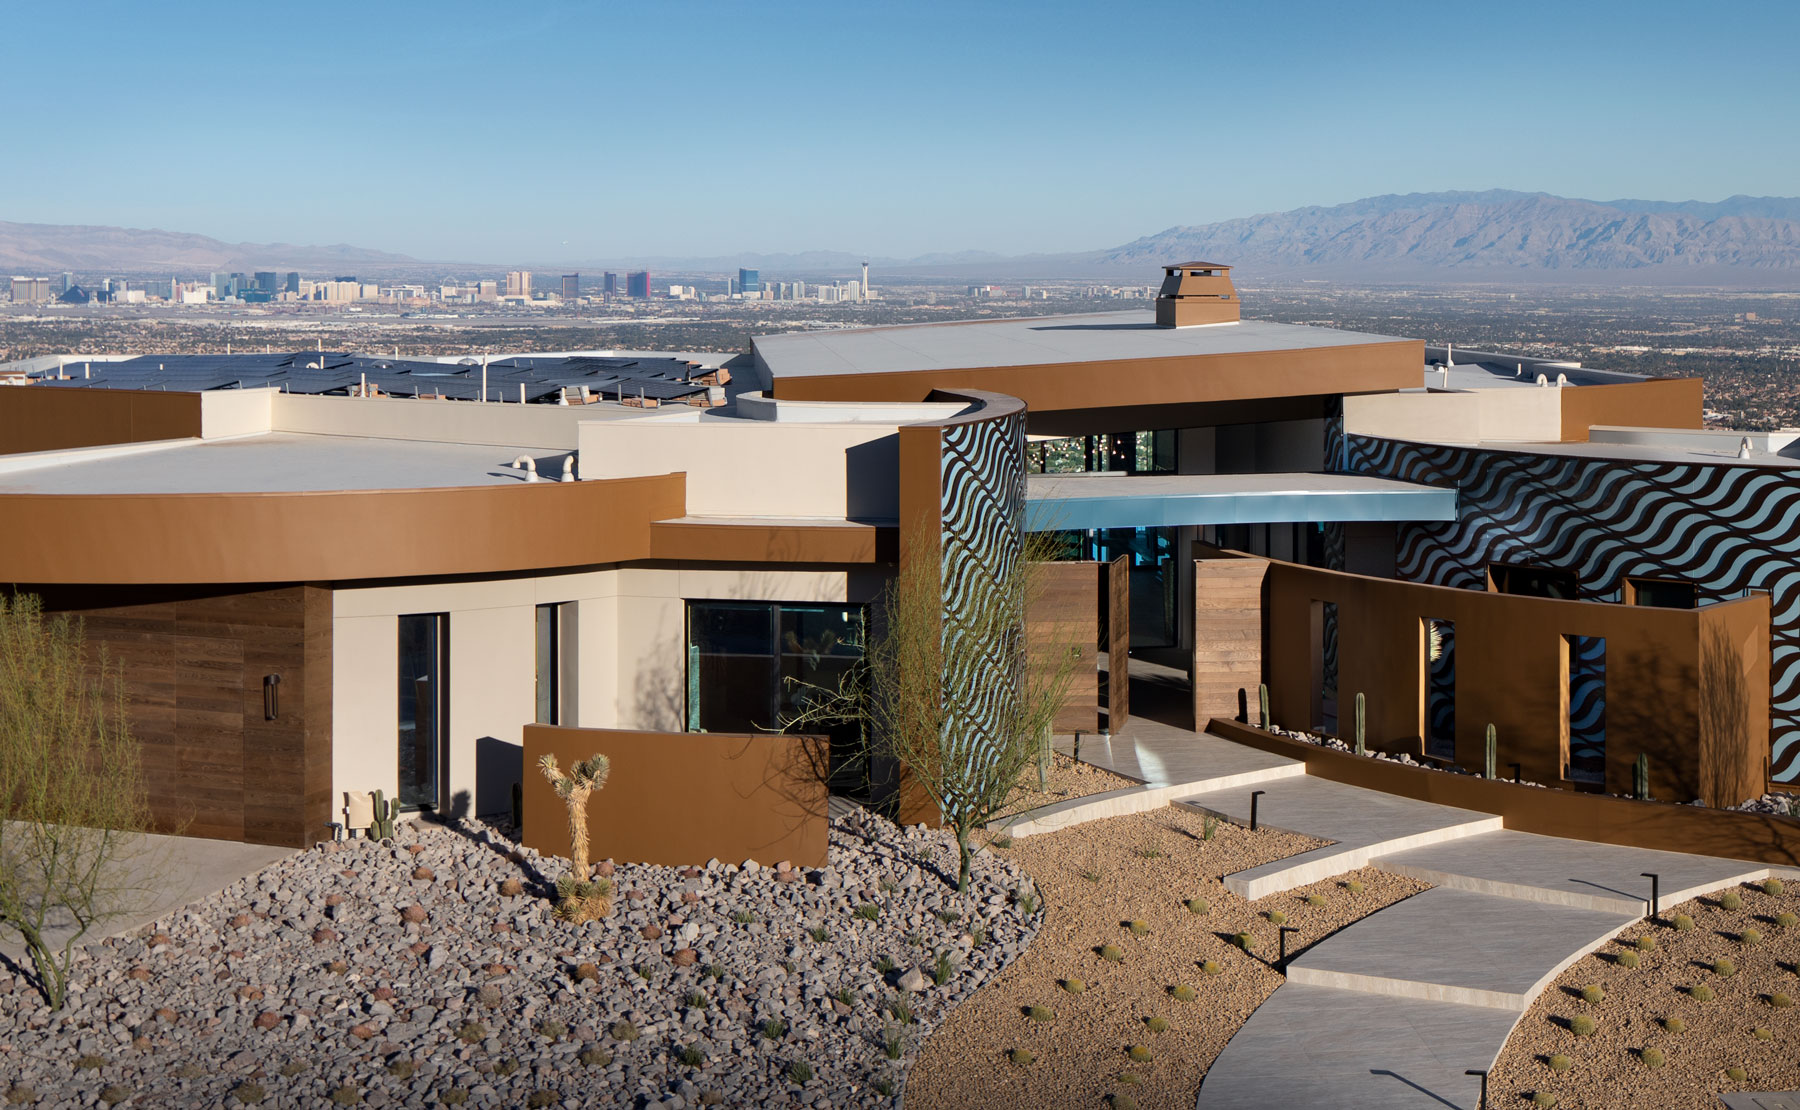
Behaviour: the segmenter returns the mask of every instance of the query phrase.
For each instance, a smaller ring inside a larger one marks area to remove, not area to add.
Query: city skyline
[[[313,22],[236,9],[229,24],[120,7],[98,24],[52,8],[14,13],[21,39],[82,43],[84,70],[105,76],[105,87],[166,90],[96,110],[72,110],[68,66],[41,51],[20,60],[14,81],[45,92],[45,107],[11,113],[9,144],[16,165],[56,169],[13,176],[0,193],[9,220],[180,229],[231,240],[369,244],[421,258],[542,260],[829,249],[905,258],[937,251],[1047,252],[1094,249],[1166,228],[1386,193],[1509,186],[1598,199],[1789,193],[1800,154],[1775,142],[1800,80],[1779,54],[1800,17],[1774,5],[1736,5],[1728,15],[1698,24],[1672,5],[1478,10],[1388,6],[1377,13],[1301,3],[1282,13],[1146,5],[1121,18],[1079,6],[873,9],[813,5],[751,10],[702,4],[640,8],[554,7],[527,15],[456,5],[421,12],[356,9],[354,36],[326,11]],[[565,203],[520,204],[527,167],[554,167]],[[170,83],[170,72],[217,79]]]

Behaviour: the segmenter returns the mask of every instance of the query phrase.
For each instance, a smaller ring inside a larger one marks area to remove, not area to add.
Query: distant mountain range
[[[183,273],[281,268],[332,269],[355,264],[404,265],[417,261],[406,256],[340,244],[327,246],[298,246],[290,244],[227,243],[198,234],[99,226],[15,223],[0,221],[0,270],[39,275],[63,271],[82,273],[177,271]]]
[[[1391,195],[1167,230],[1108,250],[1012,257],[977,251],[867,259],[879,275],[983,280],[1089,277],[1123,283],[1151,283],[1165,263],[1198,259],[1230,264],[1247,281],[1317,277],[1343,281],[1490,282],[1592,281],[1800,286],[1800,198],[1734,196],[1719,202],[1631,200],[1593,201],[1506,190]],[[0,269],[24,273],[282,268],[416,270],[452,266],[343,245],[230,244],[198,235],[116,228],[0,223]],[[727,272],[741,266],[758,267],[766,276],[852,274],[866,257],[836,250],[783,254],[741,254],[705,258],[645,257],[563,263],[587,269],[641,267],[680,273]]]

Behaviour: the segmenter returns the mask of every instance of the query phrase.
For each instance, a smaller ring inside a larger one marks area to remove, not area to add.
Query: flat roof
[[[1034,530],[1180,526],[1214,524],[1346,521],[1451,521],[1456,519],[1456,490],[1361,475],[1317,473],[1281,473],[1181,475],[1033,474],[1027,476],[1027,528]]]
[[[1180,328],[1157,327],[1153,309],[1112,312],[799,332],[753,338],[755,351],[774,378],[984,368],[1151,359],[1347,347],[1404,342],[1398,337],[1255,320]]]
[[[280,432],[209,440],[181,440],[157,445],[135,444],[123,449],[103,447],[5,457],[0,474],[0,494],[140,494],[273,492],[406,489],[517,484],[526,482],[526,471],[508,466],[519,454],[532,456],[541,480],[558,480],[568,451]]]

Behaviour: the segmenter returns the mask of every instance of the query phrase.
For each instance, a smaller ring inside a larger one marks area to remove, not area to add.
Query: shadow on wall
[[[483,817],[511,814],[513,785],[523,782],[523,749],[521,745],[506,742],[491,736],[483,736],[476,739],[475,784],[474,812]],[[468,791],[459,791],[452,801],[451,816],[467,815],[469,800]]]
[[[1696,667],[1672,663],[1660,654],[1632,650],[1627,655],[1628,666],[1621,671],[1631,677],[1618,691],[1609,690],[1605,705],[1608,776],[1607,789],[1618,794],[1630,788],[1629,768],[1640,752],[1649,755],[1652,796],[1664,801],[1687,802],[1701,796],[1706,775],[1693,748],[1698,738],[1667,712],[1668,691],[1695,691],[1699,687]],[[1707,726],[1703,715],[1695,719],[1702,733]]]

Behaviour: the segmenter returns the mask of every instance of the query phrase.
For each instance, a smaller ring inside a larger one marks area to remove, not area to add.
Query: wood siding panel
[[[1038,575],[1038,594],[1032,599],[1027,618],[1028,643],[1036,666],[1056,666],[1048,651],[1075,649],[1080,654],[1062,707],[1053,724],[1056,732],[1096,731],[1099,720],[1098,625],[1096,618],[1099,606],[1098,564],[1085,562],[1053,562],[1035,564],[1033,573]]]
[[[1108,569],[1107,639],[1108,661],[1107,703],[1109,732],[1119,732],[1129,720],[1130,683],[1129,676],[1130,623],[1130,558],[1122,555],[1113,560]]]
[[[1195,603],[1193,689],[1196,723],[1216,717],[1237,718],[1241,691],[1246,708],[1258,704],[1257,688],[1263,680],[1263,586],[1270,561],[1256,558],[1208,558],[1195,561]]]

